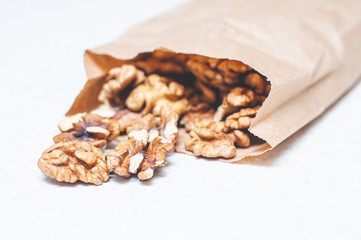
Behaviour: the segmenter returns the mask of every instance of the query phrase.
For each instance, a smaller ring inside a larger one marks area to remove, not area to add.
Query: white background
[[[42,151],[52,144],[52,137],[58,133],[57,125],[86,81],[83,65],[83,54],[85,50],[111,41],[130,27],[178,5],[183,1],[66,1],[53,2],[47,1],[1,1],[0,6],[0,100],[1,106],[0,131],[0,239],[109,239],[190,239],[361,239],[361,124],[361,87],[360,83],[322,116],[302,129],[272,151],[254,160],[249,160],[237,165],[217,162],[176,154],[168,158],[169,166],[159,170],[151,181],[141,182],[136,178],[125,179],[115,175],[106,183],[100,186],[58,183],[42,174],[36,165]]]

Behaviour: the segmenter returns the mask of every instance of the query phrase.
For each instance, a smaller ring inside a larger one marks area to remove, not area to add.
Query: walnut
[[[167,156],[173,153],[175,145],[172,141],[160,136],[155,137],[150,143],[147,151],[144,158],[144,161],[142,162],[140,171],[137,176],[141,180],[145,180],[149,179],[153,176],[154,170],[155,168],[160,167],[166,166],[167,164],[165,160],[166,156]]]
[[[238,130],[234,130],[233,132],[227,134],[232,140],[235,144],[235,145],[239,147],[243,147],[246,148],[250,146],[250,139],[248,134],[242,131]]]
[[[138,131],[144,129],[148,131],[157,125],[157,120],[153,114],[147,114],[144,116],[133,120],[130,125],[126,128],[128,134],[133,131]]]
[[[237,87],[233,89],[230,92],[226,97],[226,101],[230,104],[235,107],[242,107],[247,106],[251,104],[255,101],[255,95],[253,91],[242,87]]]
[[[259,94],[260,95],[268,95],[270,88],[269,90],[270,85],[267,81],[266,78],[257,73],[251,73],[247,75],[245,79],[245,84],[246,84],[254,89],[255,93]]]
[[[166,61],[176,62],[177,63],[183,65],[183,64],[187,59],[187,55],[185,54],[180,53],[176,53],[170,50],[163,48],[159,48],[155,50],[154,50],[152,54],[153,57],[163,62]]]
[[[213,158],[218,157],[230,158],[234,157],[236,153],[236,149],[231,138],[227,135],[223,133],[219,132],[206,128],[197,128],[192,130],[189,135],[191,138],[185,142],[186,150],[191,151],[197,156],[201,156]]]
[[[260,106],[256,106],[258,107],[242,109],[238,112],[234,113],[226,118],[225,125],[230,128],[233,129],[246,129],[250,126],[251,122],[255,116],[257,112],[260,108]]]
[[[149,137],[148,142],[150,142],[147,151],[145,155],[144,160],[141,165],[141,169],[138,174],[138,178],[142,180],[146,180],[152,177],[154,172],[154,169],[158,167],[162,167],[167,165],[165,158],[169,155],[173,153],[175,148],[175,144],[178,136],[178,131],[177,124],[179,117],[177,113],[166,108],[164,108],[161,114],[162,121],[161,126],[161,130],[160,132],[154,129],[149,132]]]
[[[62,141],[77,140],[87,140],[92,141],[104,139],[110,141],[119,135],[120,131],[120,126],[117,120],[105,118],[103,118],[97,115],[91,114],[87,114],[81,118],[77,123],[72,123],[72,127],[67,126],[66,128],[62,125],[61,129],[67,129],[67,131],[64,131],[60,134],[54,137],[54,142],[57,143]]]
[[[186,98],[182,98],[182,99],[176,101],[172,101],[166,98],[159,98],[161,99],[157,100],[154,106],[153,110],[153,114],[157,116],[160,116],[162,111],[162,109],[167,108],[169,112],[170,111],[176,112],[178,115],[182,115],[183,114],[187,111],[188,107],[188,101]]]
[[[219,89],[222,91],[225,91],[227,86],[233,86],[240,82],[241,74],[252,70],[252,68],[245,64],[241,62],[233,60],[229,60],[209,58],[201,56],[193,56],[186,64],[190,72],[191,72],[199,79],[203,82]]]
[[[182,65],[179,64],[175,62],[169,61],[162,61],[157,59],[151,58],[147,58],[149,59],[135,61],[133,64],[137,67],[143,70],[148,74],[158,73],[163,74],[180,74],[184,73],[184,69],[183,69]]]
[[[246,107],[255,105],[264,99],[261,96],[257,95],[251,90],[247,89],[243,87],[237,87],[233,89],[224,97],[222,104],[218,107],[216,112],[214,116],[214,121],[218,121],[222,120],[224,116],[230,113],[234,112],[240,107]]]
[[[207,128],[213,131],[226,133],[229,132],[230,129],[227,127],[226,126],[224,121],[220,121],[214,122],[210,119],[203,119],[195,126],[198,128]]]
[[[127,127],[131,125],[133,120],[137,119],[137,118],[141,117],[141,114],[139,113],[133,112],[128,109],[120,109],[113,117],[113,119],[117,120],[119,122],[120,126],[120,132],[125,132],[127,128]]]
[[[59,181],[61,181],[73,183],[79,180],[86,183],[92,183],[96,185],[99,185],[108,180],[109,176],[105,160],[105,157],[101,150],[90,143],[86,141],[69,141],[58,143],[45,150],[38,162],[38,166],[44,174]]]
[[[191,60],[188,60],[186,65],[189,69],[198,79],[207,84],[215,87],[223,84],[223,78],[221,74],[214,70],[209,67],[206,63],[197,61],[195,59]]]
[[[110,105],[106,104],[101,104],[95,109],[94,109],[89,113],[93,114],[98,115],[105,118],[111,118],[117,113]]]
[[[58,128],[63,132],[65,132],[71,130],[73,128],[73,124],[77,123],[82,120],[82,118],[87,114],[85,113],[78,113],[76,114],[71,116],[67,116],[58,124]]]
[[[161,98],[166,97],[171,100],[175,100],[181,98],[184,94],[184,86],[176,82],[170,80],[164,77],[155,74],[151,74],[153,75],[148,76],[145,82],[134,89],[131,92],[126,100],[126,105],[130,110],[135,111],[140,111],[143,107],[142,114],[150,113],[155,103]]]
[[[135,131],[131,132],[128,136],[129,138],[127,142],[120,142],[118,146],[116,147],[114,151],[111,151],[106,155],[108,170],[112,172],[112,171],[116,172],[119,176],[129,177],[131,173],[136,173],[140,165],[144,158],[143,149],[146,147],[149,136],[147,130],[143,129],[144,130]]]
[[[200,103],[197,107],[193,108],[187,113],[183,116],[181,120],[181,124],[185,125],[185,130],[188,132],[197,127],[200,122],[209,120],[210,122],[212,121],[215,110],[205,103],[201,104]]]
[[[195,85],[197,89],[199,89],[202,94],[200,97],[200,102],[205,102],[210,104],[214,104],[216,102],[217,98],[214,90],[213,90],[209,87],[202,83],[201,81],[197,80],[196,79]]]
[[[165,138],[169,140],[174,143],[176,142],[178,135],[178,129],[177,125],[178,125],[179,116],[176,112],[170,111],[172,112],[163,111],[161,117],[162,120],[161,125],[161,135]]]
[[[191,55],[190,58],[193,61],[201,62],[208,65],[213,69],[216,69],[218,65],[221,61],[223,61],[222,59],[207,57],[199,55]]]
[[[121,142],[115,150],[108,153],[107,156],[108,167],[110,171],[115,171],[118,175],[128,177],[133,173],[134,174],[138,173],[138,179],[145,180],[151,178],[153,175],[155,168],[165,166],[166,164],[165,157],[174,152],[175,144],[178,134],[177,122],[179,118],[177,113],[167,108],[163,108],[161,112],[161,123],[155,120],[154,115],[148,114],[141,118],[135,120],[133,129],[131,130],[127,129],[129,138],[127,142]],[[153,127],[159,126],[160,130]],[[150,143],[147,149],[146,151],[147,143]],[[141,128],[142,130],[136,130]]]
[[[224,60],[218,64],[217,68],[219,71],[224,77],[235,78],[240,74],[244,73],[248,71],[252,70],[252,68],[245,64],[239,61],[231,60]]]
[[[221,121],[224,117],[225,116],[230,113],[237,111],[237,108],[233,106],[227,102],[226,98],[224,98],[222,104],[218,107],[216,112],[215,113],[213,117],[213,121]]]
[[[121,67],[113,68],[108,72],[108,76],[107,78],[108,82],[104,84],[98,96],[99,101],[110,105],[111,101],[115,102],[116,104],[120,104],[121,102],[119,98],[118,94],[129,85],[134,82],[139,83],[144,81],[145,77],[144,73],[136,68],[132,65],[124,65]]]

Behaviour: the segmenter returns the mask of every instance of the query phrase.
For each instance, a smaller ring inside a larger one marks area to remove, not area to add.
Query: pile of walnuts
[[[270,92],[270,85],[266,78],[240,61],[211,58],[197,55],[176,53],[166,50],[160,49],[153,52],[141,54],[122,66],[110,69],[104,79],[104,83],[98,94],[99,107],[88,113],[80,113],[67,117],[59,123],[60,134],[54,137],[54,145],[44,151],[37,165],[46,175],[59,181],[71,182],[82,181],[99,185],[109,179],[109,173],[113,172],[125,178],[137,173],[139,179],[146,180],[152,177],[156,168],[166,166],[165,158],[174,152],[178,136],[178,127],[184,127],[190,138],[184,142],[186,150],[191,151],[194,155],[212,158],[233,158],[236,154],[236,148],[245,148],[251,145],[250,134],[248,130],[260,107]],[[118,141],[118,146],[104,155],[103,151],[111,141]],[[121,135],[127,135],[128,139],[124,141],[119,140]]]

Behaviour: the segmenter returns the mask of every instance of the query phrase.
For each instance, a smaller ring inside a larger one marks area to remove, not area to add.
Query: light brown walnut
[[[160,135],[174,143],[176,142],[178,135],[178,126],[179,114],[173,111],[167,111],[166,107],[162,112],[161,115],[160,131]]]
[[[210,119],[203,119],[195,126],[198,128],[207,128],[213,131],[226,133],[229,132],[230,129],[226,127],[225,122],[223,121],[219,121],[215,122]]]
[[[134,89],[131,92],[126,100],[126,105],[130,110],[135,111],[140,111],[144,114],[150,113],[153,107],[158,100],[165,97],[173,101],[177,100],[183,97],[184,93],[184,86],[167,78],[155,74],[151,74],[153,75],[148,76],[145,82]]]
[[[179,117],[177,113],[166,108],[164,108],[161,114],[161,118],[160,131],[153,129],[149,132],[149,140],[148,138],[149,145],[143,161],[141,167],[140,171],[138,174],[138,178],[142,180],[146,180],[152,177],[154,172],[154,169],[158,167],[162,167],[167,165],[167,162],[165,160],[166,157],[174,152],[175,146],[178,136],[178,129],[177,124]]]
[[[233,129],[246,129],[250,127],[251,122],[257,113],[257,112],[260,108],[258,105],[257,107],[251,108],[240,109],[239,112],[234,113],[226,118],[226,119],[225,123],[226,127]]]
[[[147,145],[149,136],[147,131],[145,129],[131,132],[128,136],[129,138],[127,142],[120,142],[118,146],[114,150],[109,152],[106,156],[108,169],[109,171],[114,172],[121,176],[125,177],[129,177],[133,173],[137,173],[138,170],[144,158],[144,149]]]
[[[250,138],[248,134],[242,131],[238,130],[234,130],[234,131],[227,134],[232,140],[237,147],[241,147],[245,148],[249,147],[251,143]]]
[[[227,135],[223,133],[219,132],[206,128],[197,128],[193,130],[189,133],[190,139],[185,142],[185,146],[187,151],[192,151],[194,155],[212,158],[219,157],[230,158],[234,157],[236,153],[236,149],[234,145],[233,140]]]
[[[242,107],[250,105],[255,101],[256,97],[253,91],[245,88],[243,87],[236,87],[230,91],[226,97],[226,101],[231,105],[235,107]]]
[[[257,73],[251,73],[247,75],[245,79],[245,84],[249,86],[253,89],[256,94],[267,96],[270,90],[270,85],[266,78]]]
[[[84,112],[82,113],[78,113],[71,116],[66,116],[60,123],[59,121],[58,127],[60,131],[65,132],[73,129],[74,126],[72,126],[80,121],[82,121],[83,117],[87,114]]]
[[[191,72],[200,80],[205,83],[212,86],[216,87],[223,84],[223,78],[221,74],[207,65],[207,63],[201,62],[196,59],[192,59],[187,61],[187,66],[190,71]]]
[[[141,114],[139,113],[133,112],[128,109],[120,109],[113,117],[113,119],[117,120],[119,122],[120,126],[120,132],[125,132],[128,126],[129,127],[132,123],[132,121],[136,119],[141,117]]]
[[[58,143],[45,150],[38,162],[38,166],[44,174],[59,181],[61,181],[73,183],[79,180],[86,183],[92,183],[96,185],[99,185],[108,180],[109,176],[105,160],[105,157],[101,150],[90,143],[86,141],[69,141]]]
[[[149,145],[143,161],[139,172],[137,176],[138,176],[139,179],[144,180],[150,179],[153,175],[154,173],[154,169],[158,168],[159,167],[163,167],[167,165],[167,163],[165,160],[166,157],[174,152],[175,144],[175,143],[161,136],[158,136],[152,140]]]
[[[150,114],[147,114],[142,117],[134,119],[131,123],[127,128],[127,134],[128,134],[133,131],[138,131],[144,129],[148,131],[153,128],[158,124],[158,122],[154,115],[149,113]]]
[[[89,140],[87,141],[105,140],[110,141],[116,137],[120,134],[120,126],[119,122],[113,119],[103,118],[98,115],[92,114],[81,115],[81,119],[74,123],[73,122],[70,128],[70,125],[65,128],[59,128],[65,130],[67,130],[57,135],[53,139],[55,143],[72,140]],[[61,123],[59,126],[63,126]],[[71,117],[65,117],[68,118],[73,118]]]
[[[213,120],[216,121],[221,121],[227,114],[232,113],[236,111],[241,107],[251,107],[256,105],[264,100],[264,96],[256,95],[252,90],[242,87],[236,87],[231,90],[223,99],[222,104],[218,107]]]
[[[181,100],[172,101],[166,98],[161,98],[157,100],[153,108],[153,114],[157,116],[160,116],[163,109],[168,109],[168,111],[176,112],[178,115],[182,115],[183,114],[187,111],[189,103],[187,99],[185,98],[179,99]]]
[[[117,113],[115,109],[111,106],[107,104],[102,104],[97,107],[97,108],[94,109],[89,113],[93,114],[98,115],[105,118],[111,118]]]
[[[193,108],[187,113],[183,116],[180,122],[185,126],[185,130],[188,132],[197,127],[201,121],[212,121],[215,110],[209,105],[205,103],[201,104],[197,105],[199,106]]]
[[[124,65],[121,67],[113,68],[108,72],[107,81],[103,86],[98,96],[98,100],[109,105],[114,102],[116,104],[120,104],[121,102],[119,96],[119,92],[120,92],[132,83],[139,84],[145,80],[145,76],[143,72],[139,70],[133,65]]]

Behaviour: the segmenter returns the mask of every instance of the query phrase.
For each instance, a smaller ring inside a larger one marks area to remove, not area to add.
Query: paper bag
[[[167,13],[132,28],[114,41],[100,47],[85,52],[85,65],[88,81],[67,114],[68,115],[93,109],[99,105],[97,97],[103,83],[103,77],[110,68],[120,65],[140,53],[149,52],[162,47],[181,53],[196,54],[212,57],[239,60],[247,64],[268,78],[271,83],[271,92],[253,121],[249,131],[265,141],[245,149],[238,149],[236,157],[225,161],[235,162],[247,156],[257,155],[274,147],[322,113],[356,83],[361,73],[361,4],[359,0],[339,1],[320,1],[308,0],[298,1],[276,0],[249,1],[235,0],[217,1],[199,0],[184,5]],[[182,144],[177,144],[177,151],[186,152]]]

